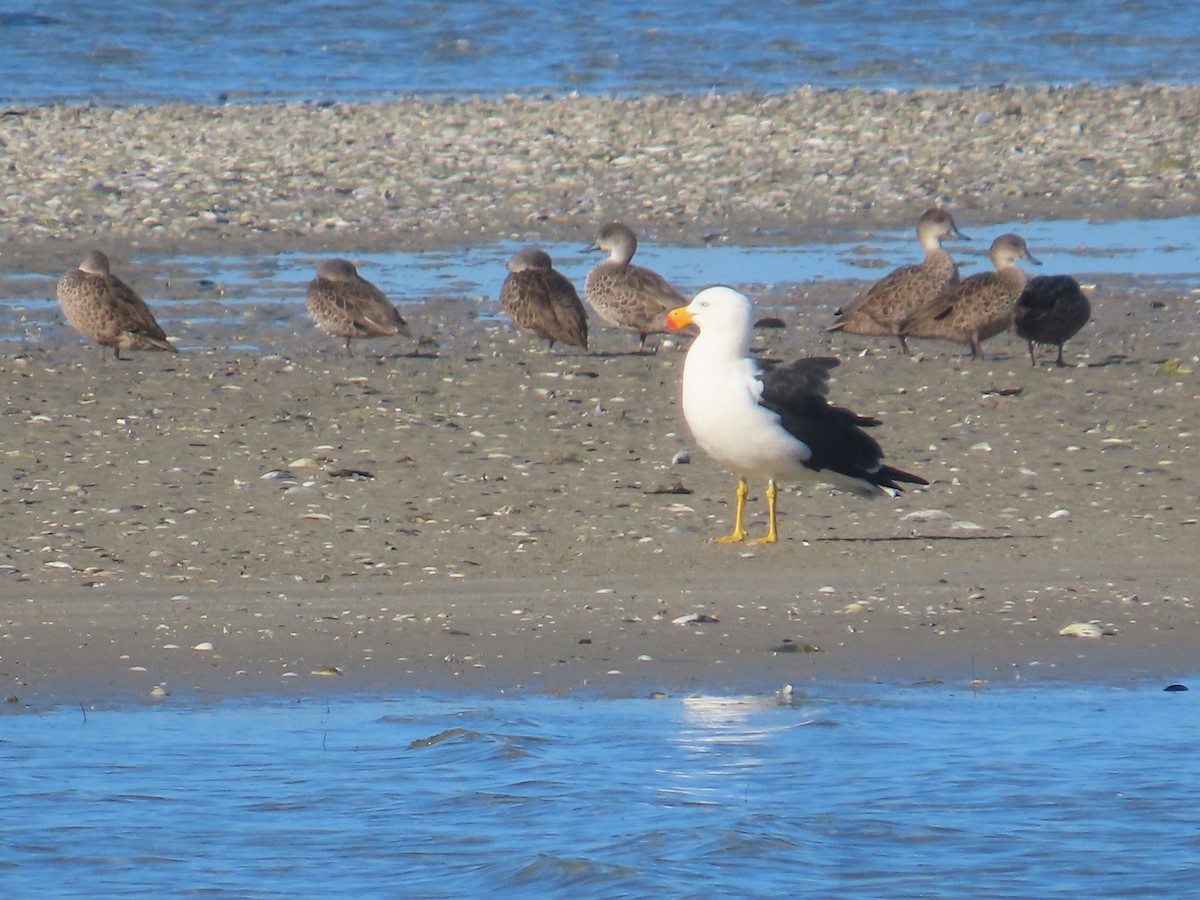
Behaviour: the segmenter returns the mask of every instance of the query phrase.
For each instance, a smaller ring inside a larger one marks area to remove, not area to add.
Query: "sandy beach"
[[[629,693],[754,689],[816,677],[997,683],[1021,679],[1174,680],[1194,672],[1200,632],[1193,558],[1198,542],[1194,481],[1198,296],[1121,276],[1090,285],[1095,318],[1067,348],[1068,368],[1030,367],[1023,341],[1003,334],[973,363],[957,345],[923,342],[906,358],[888,341],[819,333],[865,282],[828,282],[754,294],[757,305],[787,326],[758,332],[755,351],[778,358],[827,353],[841,359],[830,398],[884,423],[874,431],[890,462],[928,478],[930,487],[873,502],[809,487],[780,496],[782,541],[772,548],[711,545],[730,521],[735,479],[693,449],[677,400],[685,340],[639,356],[636,337],[595,327],[592,353],[537,351],[475,297],[441,296],[412,307],[410,322],[425,341],[374,340],[349,360],[294,307],[245,306],[239,321],[197,320],[180,340],[187,352],[108,363],[49,311],[39,341],[13,342],[0,359],[6,476],[0,494],[0,680],[8,711],[80,703],[428,689]],[[574,98],[337,106],[26,109],[0,117],[0,266],[53,280],[92,245],[108,249],[175,337],[193,306],[147,288],[169,278],[155,254],[416,249],[500,238],[582,239],[603,219],[622,217],[664,242],[798,243],[834,226],[907,228],[920,208],[942,201],[981,224],[1025,215],[1127,217],[1197,212],[1196,175],[1184,137],[1194,131],[1200,88],[1139,87],[880,93],[799,91],[782,97]],[[1061,637],[1072,622],[1099,625],[1099,638]],[[752,485],[752,530],[763,526],[764,501]]]

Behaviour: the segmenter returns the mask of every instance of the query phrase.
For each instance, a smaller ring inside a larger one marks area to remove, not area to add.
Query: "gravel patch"
[[[407,99],[368,104],[57,106],[4,110],[0,125],[0,265],[11,268],[49,251],[57,261],[95,245],[163,252],[228,250],[421,249],[481,240],[589,238],[601,220],[623,219],[658,240],[724,239],[746,244],[802,240],[834,227],[904,226],[929,204],[946,204],[966,221],[987,223],[1021,217],[1138,217],[1193,213],[1200,207],[1193,140],[1200,117],[1200,86],[1037,87],[879,92],[803,88],[784,95],[721,94],[622,98],[568,96],[454,100]]]

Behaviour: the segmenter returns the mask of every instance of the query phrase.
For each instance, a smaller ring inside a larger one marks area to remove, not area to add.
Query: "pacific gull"
[[[769,525],[767,534],[752,543],[774,543],[778,538],[776,515],[777,480],[814,479],[869,497],[901,491],[900,482],[922,485],[929,483],[923,478],[883,464],[881,446],[862,429],[881,422],[826,402],[829,372],[840,363],[833,358],[804,358],[763,371],[749,355],[754,318],[749,298],[727,287],[712,287],[699,292],[689,305],[672,310],[665,320],[672,329],[694,324],[701,330],[689,350],[684,364],[682,402],[684,415],[700,448],[738,475],[733,531],[717,542],[740,542],[746,540],[745,513],[749,477],[768,479],[767,490]]]

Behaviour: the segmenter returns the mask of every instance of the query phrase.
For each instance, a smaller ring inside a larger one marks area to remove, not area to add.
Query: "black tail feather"
[[[898,482],[920,485],[924,486],[930,484],[927,480],[921,477],[890,466],[884,465],[874,474],[872,479],[876,485],[898,491],[904,491]]]

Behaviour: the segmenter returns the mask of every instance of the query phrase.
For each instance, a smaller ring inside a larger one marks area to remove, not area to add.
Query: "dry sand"
[[[594,327],[593,354],[537,352],[475,299],[443,296],[413,308],[411,321],[431,342],[374,341],[349,360],[308,322],[299,301],[287,309],[248,306],[238,324],[192,319],[188,304],[150,301],[187,352],[100,364],[95,349],[47,316],[38,342],[14,345],[0,360],[5,395],[0,498],[0,676],[10,709],[147,699],[162,685],[168,701],[268,691],[306,696],[344,690],[596,690],[608,693],[753,689],[817,677],[1004,682],[1019,678],[1175,679],[1197,670],[1195,431],[1198,339],[1197,296],[1110,277],[1092,291],[1096,318],[1068,348],[1069,369],[1030,368],[1023,344],[1008,334],[985,344],[989,359],[974,364],[956,345],[921,343],[918,356],[901,358],[888,341],[818,334],[862,283],[804,285],[754,297],[788,327],[760,332],[756,347],[778,358],[828,352],[841,358],[832,399],[884,422],[875,432],[891,462],[929,478],[930,487],[873,503],[811,487],[781,496],[782,543],[772,547],[715,546],[707,540],[728,528],[734,479],[696,452],[688,464],[673,461],[691,443],[677,403],[683,347],[636,356],[636,338]],[[42,236],[11,214],[25,187],[9,185],[3,266],[50,274],[75,263],[74,250],[100,238],[165,254],[190,241],[164,226],[115,226],[100,214]],[[235,224],[203,246],[250,252],[276,245],[336,249],[379,246],[393,235],[374,211],[356,232],[273,234]],[[559,240],[595,226],[595,205],[523,226]],[[1186,211],[1114,182],[1112,211]],[[744,217],[714,209],[687,222],[736,235]],[[774,240],[800,239],[805,212],[773,219]],[[1094,639],[1059,636],[1074,622],[1096,622],[1106,634]],[[527,214],[516,194],[500,218],[512,224]],[[23,124],[67,113],[37,109],[17,118]],[[674,620],[696,612],[717,620],[683,626]],[[428,227],[448,242],[471,230]],[[900,227],[925,203],[908,196]],[[904,95],[879,95],[888,109],[906,107]],[[610,213],[620,188],[600,189]],[[662,156],[648,140],[635,159]]]

